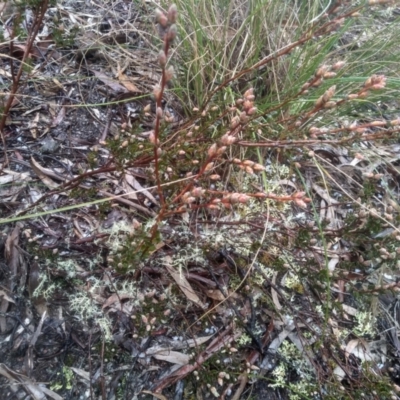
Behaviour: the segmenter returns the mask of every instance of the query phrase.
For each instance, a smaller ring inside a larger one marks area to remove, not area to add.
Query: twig
[[[7,149],[4,130],[8,116],[19,87],[20,82],[24,69],[25,62],[28,58],[41,25],[48,6],[48,0],[43,0],[40,5],[39,10],[36,12],[32,30],[27,40],[24,53],[16,76],[14,76],[12,58],[10,58],[10,62],[12,77],[12,81],[13,81],[10,93],[6,103],[4,109],[0,122],[0,132],[2,141],[4,148],[3,150],[5,158],[4,163],[0,166],[0,172],[8,165],[9,161],[7,153]],[[10,49],[12,49],[14,37],[15,27],[13,27],[13,32],[10,44]]]

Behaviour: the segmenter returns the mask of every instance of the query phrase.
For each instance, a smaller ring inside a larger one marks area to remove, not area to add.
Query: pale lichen
[[[353,333],[359,336],[372,335],[374,335],[376,331],[376,319],[372,314],[371,312],[362,311],[358,311],[355,316],[356,321],[356,325],[353,329]]]

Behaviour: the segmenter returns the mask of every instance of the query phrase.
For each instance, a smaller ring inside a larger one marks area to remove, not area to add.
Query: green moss
[[[301,248],[309,245],[311,237],[310,231],[308,229],[300,228],[297,233],[296,239],[295,240],[295,244],[296,246]]]

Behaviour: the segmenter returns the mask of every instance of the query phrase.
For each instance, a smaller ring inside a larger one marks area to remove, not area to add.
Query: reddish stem
[[[25,63],[29,56],[35,39],[42,23],[45,13],[48,7],[48,0],[43,0],[38,11],[36,13],[32,31],[28,37],[26,44],[24,53],[17,74],[14,76],[13,67],[13,63],[11,58],[12,84],[10,94],[4,107],[4,111],[0,120],[0,132],[4,148],[4,152],[5,160],[0,169],[1,172],[8,164],[9,160],[8,159],[4,130],[8,116],[19,87],[20,82],[23,72]],[[13,27],[13,32],[9,50],[12,50],[14,37],[15,27]]]

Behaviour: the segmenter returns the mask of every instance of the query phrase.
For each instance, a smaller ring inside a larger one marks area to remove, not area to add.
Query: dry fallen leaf
[[[187,298],[191,301],[199,306],[203,309],[207,307],[200,299],[194,291],[190,284],[184,276],[183,274],[176,271],[172,264],[172,259],[169,255],[164,258],[164,264],[170,274]]]
[[[339,262],[340,260],[338,255],[335,255],[329,260],[328,265],[328,270],[332,272],[333,271],[335,270],[336,266]]]
[[[15,172],[4,168],[3,172],[8,174],[6,175],[0,176],[0,185],[4,185],[11,182],[16,182],[27,181],[31,180],[31,179],[28,172],[22,173]]]
[[[134,83],[132,83],[131,79],[126,75],[122,73],[121,72],[118,76],[119,81],[120,81],[125,88],[128,89],[129,92],[141,92]]]
[[[158,205],[159,205],[159,203],[151,193],[146,189],[142,187],[142,186],[136,179],[133,175],[129,174],[125,174],[125,179],[128,184],[134,189],[146,196],[153,204]]]
[[[90,380],[90,373],[79,368],[71,367],[71,370],[81,377],[89,382]]]
[[[206,291],[206,295],[214,300],[221,301],[225,300],[226,298],[221,291],[217,289],[218,290],[208,290]]]
[[[43,384],[39,385],[40,384],[34,382],[26,376],[15,371],[11,369],[4,364],[0,364],[0,374],[7,378],[11,383],[17,383],[23,386],[27,393],[31,395],[34,400],[47,400],[46,395],[51,397],[55,400],[63,400],[63,398],[56,393],[51,390],[46,388]]]
[[[66,108],[64,105],[59,111],[57,114],[57,115],[53,120],[51,126],[53,128],[59,125],[63,120],[66,114]]]
[[[115,92],[120,93],[129,93],[128,89],[111,78],[101,72],[91,69],[90,71],[101,81],[115,91]]]
[[[365,361],[371,361],[375,360],[370,350],[370,348],[369,344],[365,341],[361,339],[352,339],[347,344],[345,349],[346,357],[349,357],[351,354],[359,358],[360,360]]]
[[[149,394],[156,398],[160,400],[169,400],[164,395],[156,393],[146,390],[142,390],[142,393]]]
[[[46,186],[50,189],[56,189],[58,186],[58,184],[48,177],[44,171],[47,170],[41,166],[40,165],[40,164],[35,161],[33,157],[31,157],[31,161],[30,163],[32,168],[35,173]]]
[[[152,357],[159,360],[169,362],[173,364],[186,365],[188,364],[190,360],[190,356],[186,354],[179,352],[166,349],[162,350],[159,350],[153,354],[151,354]],[[147,350],[146,354],[150,356]]]
[[[138,297],[134,294],[130,294],[124,293],[120,294],[114,293],[106,300],[102,306],[102,309],[108,307],[117,302],[120,302],[121,300],[133,298]]]
[[[2,297],[8,301],[9,302],[15,303],[15,301],[9,296],[7,294],[4,290],[0,290],[0,297]]]
[[[272,299],[276,308],[278,311],[282,309],[282,305],[281,305],[278,297],[278,293],[276,291],[272,286],[271,288],[271,293]],[[272,281],[273,285],[277,284],[276,283],[277,273],[274,273]]]

